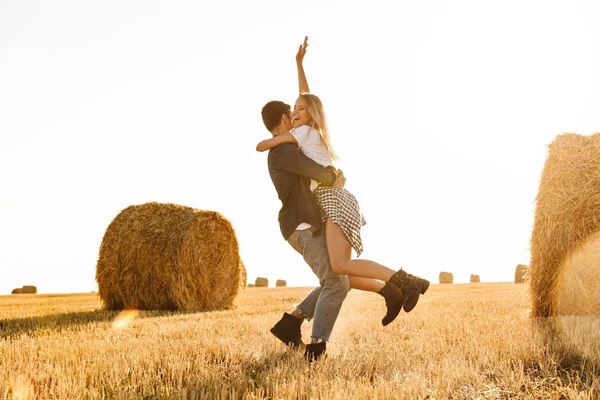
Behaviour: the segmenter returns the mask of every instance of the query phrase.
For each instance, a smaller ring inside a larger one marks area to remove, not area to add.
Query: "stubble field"
[[[308,292],[311,288],[250,288],[241,292],[235,309],[202,313],[162,312],[141,312],[129,323],[113,324],[118,312],[100,311],[101,304],[96,294],[0,296],[0,398],[51,398],[62,399],[101,398],[136,399],[140,398],[343,399],[493,399],[497,398],[594,399],[600,397],[599,361],[596,355],[583,355],[563,345],[539,322],[531,319],[527,285],[507,283],[482,283],[478,284],[433,285],[410,314],[403,313],[389,327],[381,327],[380,320],[385,310],[382,298],[376,294],[351,291],[345,303],[328,347],[328,357],[309,366],[299,353],[291,352],[269,333],[269,328]],[[305,323],[302,331],[306,340],[310,334],[310,323]]]

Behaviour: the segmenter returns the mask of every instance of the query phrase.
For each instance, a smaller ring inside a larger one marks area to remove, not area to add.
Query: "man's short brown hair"
[[[263,108],[261,113],[264,124],[267,130],[271,131],[277,127],[280,123],[282,115],[291,116],[291,106],[283,102],[279,101],[269,101]]]

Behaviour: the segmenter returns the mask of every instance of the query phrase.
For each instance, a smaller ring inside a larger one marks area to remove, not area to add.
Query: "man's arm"
[[[283,143],[270,151],[269,156],[269,167],[280,169],[315,180],[325,186],[332,186],[338,177],[338,172],[333,166],[324,167],[311,159],[302,153],[298,146],[290,143]]]
[[[306,53],[306,49],[308,46],[308,37],[306,36],[304,40],[304,43],[300,45],[299,49],[296,56],[296,61],[298,73],[299,92],[300,94],[305,93],[310,93],[310,92],[306,76],[304,71],[303,64],[303,58]]]

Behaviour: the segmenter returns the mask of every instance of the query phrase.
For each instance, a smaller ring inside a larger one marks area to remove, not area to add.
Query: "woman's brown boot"
[[[395,285],[390,283],[386,283],[384,287],[377,293],[384,297],[386,305],[387,310],[386,314],[382,320],[382,325],[385,326],[392,322],[397,316],[405,303],[406,299],[401,290]]]

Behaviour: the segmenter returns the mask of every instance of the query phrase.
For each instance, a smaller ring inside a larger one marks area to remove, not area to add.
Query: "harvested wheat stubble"
[[[226,308],[231,306],[241,287],[242,265],[235,233],[229,221],[217,212],[200,210],[174,204],[152,203],[129,206],[120,212],[107,228],[100,249],[96,272],[99,294],[107,309],[131,308],[136,309],[198,310],[208,310]]]
[[[287,284],[285,280],[278,280],[277,279],[275,287],[276,286],[277,287],[286,287]]]
[[[439,283],[442,284],[452,284],[453,282],[453,274],[449,272],[440,272],[439,277]]]
[[[268,287],[268,279],[263,277],[257,277],[255,281],[255,287]]]
[[[528,265],[518,264],[515,270],[515,275],[514,282],[517,283],[524,283],[528,269]]]
[[[11,294],[22,294],[22,288],[16,288],[12,290]]]
[[[600,230],[600,134],[585,136],[570,133],[557,136],[548,147],[548,154],[541,177],[537,196],[534,223],[531,240],[531,260],[528,272],[533,309],[533,315],[537,317],[545,317],[557,315],[557,291],[561,277],[566,277],[561,272],[568,255],[593,234]],[[564,292],[572,296],[579,296],[580,290],[572,287]],[[594,282],[582,282],[586,286]]]
[[[470,282],[473,283],[480,283],[480,276],[478,275],[471,274],[470,278]]]

